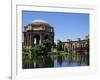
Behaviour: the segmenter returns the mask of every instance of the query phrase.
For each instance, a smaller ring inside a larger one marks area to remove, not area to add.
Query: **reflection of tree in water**
[[[84,53],[77,53],[76,57],[76,61],[79,66],[83,63],[84,60],[84,56],[82,54]]]
[[[83,53],[85,54],[84,57],[84,64],[85,62],[88,66],[90,64],[89,61],[90,63],[89,59],[90,61],[89,57],[89,53],[87,52]]]
[[[62,58],[63,60],[62,56],[57,56],[57,61],[61,67],[63,61]]]
[[[54,65],[54,63],[52,59],[51,60],[51,56],[45,56],[44,61],[44,66],[42,67],[53,67]]]
[[[71,53],[67,55],[67,59],[68,57],[67,62],[68,64],[72,63],[72,53]]]
[[[37,56],[36,61],[34,57],[33,59],[33,67],[36,68],[42,68],[49,67],[53,67],[54,65],[53,61],[50,56]],[[35,67],[34,65],[35,62]]]
[[[32,60],[26,55],[24,59],[23,57],[22,64],[23,66],[21,67],[26,68],[32,68]]]
[[[77,65],[78,66],[85,65],[89,65],[89,53],[86,54],[85,52],[81,53],[83,52],[79,53],[72,53],[65,55],[64,56],[62,60],[63,61],[61,62],[66,61],[67,64],[73,64],[73,63]]]
[[[75,62],[79,65],[77,66],[81,66],[83,64],[89,65],[89,58],[88,54],[90,53],[86,54],[84,53],[86,52],[83,52],[79,53],[75,53],[73,56],[73,62]]]
[[[63,67],[63,64],[67,66],[65,67],[70,66],[80,66],[84,65],[88,66],[89,64],[89,54],[90,53],[86,52],[81,53],[83,52],[79,53],[72,53],[60,55],[54,55],[40,56],[36,56],[34,55],[31,60],[26,54],[25,57],[23,59],[22,64],[23,62],[23,67],[24,69],[31,68],[41,68],[54,67],[56,64],[56,67],[60,67],[58,66]],[[54,62],[57,61],[57,64]]]

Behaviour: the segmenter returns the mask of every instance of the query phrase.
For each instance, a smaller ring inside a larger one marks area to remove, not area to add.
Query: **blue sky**
[[[54,12],[42,12],[26,11],[22,11],[22,25],[23,27],[28,24],[32,22],[33,20],[37,20],[37,19],[41,20],[45,20],[46,21],[51,25],[54,27],[55,35],[55,41],[58,40],[66,41],[68,39],[76,40],[78,38],[84,39],[85,36],[89,34],[89,14],[77,13],[66,13],[58,12],[60,13]]]

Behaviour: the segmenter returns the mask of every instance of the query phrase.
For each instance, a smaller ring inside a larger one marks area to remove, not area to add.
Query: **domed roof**
[[[33,19],[32,24],[37,25],[43,24],[44,25],[50,26],[50,25],[47,21],[39,19],[35,20],[34,21]]]
[[[49,24],[48,23],[48,22],[44,20],[38,19],[37,20],[33,20],[32,23],[40,22],[45,23]]]
[[[25,26],[24,27],[24,31],[31,30],[40,30],[38,31],[42,30],[49,31],[49,32],[53,32],[54,30],[54,29],[47,21],[38,19],[39,20],[34,20],[29,24]]]

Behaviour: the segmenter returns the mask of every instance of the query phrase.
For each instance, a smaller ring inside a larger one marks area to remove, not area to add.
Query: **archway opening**
[[[37,35],[37,34],[33,36],[33,42],[36,46],[36,44],[40,44],[40,35]]]
[[[47,35],[45,35],[45,40],[48,40],[49,38],[49,36]]]

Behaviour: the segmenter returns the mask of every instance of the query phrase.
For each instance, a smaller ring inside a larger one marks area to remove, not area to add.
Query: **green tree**
[[[90,41],[89,36],[88,34],[86,37],[85,35],[86,44],[86,48],[88,52],[89,50],[89,39]]]
[[[57,46],[55,42],[53,46],[54,46],[55,49]]]
[[[63,50],[63,46],[62,48],[63,44],[60,39],[59,41],[58,39],[57,44],[57,49],[58,51],[62,51]]]
[[[36,45],[30,49],[32,54],[35,55],[39,54],[37,53],[42,53],[43,49],[44,51],[44,46],[42,45]]]
[[[22,48],[22,53],[29,53],[30,49],[28,48]]]
[[[43,42],[44,50],[47,52],[51,51],[51,47],[53,46],[52,42],[48,40],[44,40]]]

